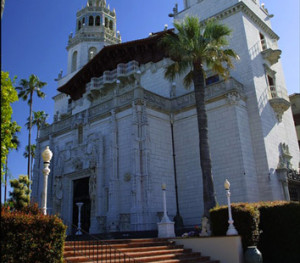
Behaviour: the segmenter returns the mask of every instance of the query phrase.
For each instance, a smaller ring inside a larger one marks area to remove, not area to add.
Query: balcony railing
[[[290,107],[291,103],[289,101],[288,95],[286,90],[281,87],[276,85],[277,86],[272,85],[274,86],[269,86],[268,92],[269,94],[269,102],[274,111],[279,122],[283,121],[282,120],[282,117],[285,111],[287,111]]]
[[[273,86],[269,86],[269,95],[270,99],[278,98],[282,98],[287,100],[288,99],[288,95],[286,90],[282,87],[278,85],[271,85]]]
[[[280,58],[282,52],[278,49],[277,42],[277,41],[273,39],[269,40],[270,39],[262,39],[260,42],[262,51],[261,52],[263,58],[269,61],[271,65],[277,63]]]
[[[90,82],[86,84],[86,88],[87,94],[91,100],[94,96],[101,93],[101,91],[105,86],[110,85],[117,82],[117,80],[124,78],[126,78],[136,73],[139,69],[139,65],[137,61],[131,61],[125,64],[123,63],[117,65],[117,68],[111,71],[105,71],[101,77],[97,78],[92,78]]]
[[[277,40],[273,39],[263,39],[259,42],[261,43],[262,51],[263,51],[270,48],[271,49],[275,49],[279,48],[277,46]]]
[[[239,93],[244,94],[244,88],[242,84],[232,77],[229,78],[229,79],[225,81],[223,80],[212,84],[207,86],[205,91],[205,97],[206,101],[217,97],[225,94],[231,91],[236,91]]]

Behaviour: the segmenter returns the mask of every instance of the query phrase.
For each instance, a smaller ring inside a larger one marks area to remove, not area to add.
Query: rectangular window
[[[262,33],[259,33],[260,37],[261,45],[263,51],[267,49],[267,45],[265,37]]]
[[[271,95],[272,98],[276,98],[277,97],[277,93],[276,89],[275,82],[274,78],[269,75],[267,75],[268,83],[271,94]]]

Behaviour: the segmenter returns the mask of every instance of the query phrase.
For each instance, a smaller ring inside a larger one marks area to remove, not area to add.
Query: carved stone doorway
[[[85,231],[85,232],[89,232],[90,225],[91,207],[91,202],[89,194],[89,177],[84,178],[76,180],[73,181],[73,225],[78,226],[78,206],[75,204],[82,201],[83,205],[81,209],[81,229]]]

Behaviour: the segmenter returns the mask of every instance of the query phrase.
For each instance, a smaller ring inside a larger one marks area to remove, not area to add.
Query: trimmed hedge
[[[234,224],[238,232],[242,237],[243,248],[245,249],[249,246],[253,245],[257,245],[263,256],[264,263],[296,263],[300,262],[300,202],[295,202],[275,201],[273,202],[243,203],[238,203],[232,204],[232,211]],[[210,210],[212,231],[215,236],[225,236],[228,228],[228,206],[222,206]]]
[[[1,262],[8,262],[12,263],[17,262],[31,262],[40,263],[44,262],[51,263],[63,263],[63,253],[66,227],[58,217],[54,216],[43,215],[36,207],[28,207],[22,211],[11,211],[7,208],[3,207],[1,209],[1,255]]]
[[[243,248],[246,250],[247,246],[256,245],[258,238],[258,234],[259,212],[253,204],[245,203],[240,203],[238,204],[232,204],[232,214],[234,222],[234,226],[235,226],[238,232],[242,236],[242,240]],[[228,228],[228,206],[220,206],[210,210],[211,223],[212,231],[215,236],[225,236]]]
[[[265,263],[293,263],[300,262],[300,202],[268,202],[266,203],[260,203],[258,207],[260,214],[260,222],[259,227],[261,231],[260,240],[257,248],[262,252]]]

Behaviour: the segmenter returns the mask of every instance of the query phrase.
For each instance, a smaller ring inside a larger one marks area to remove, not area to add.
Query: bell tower
[[[75,34],[70,33],[67,47],[68,55],[68,62],[67,75],[75,72],[81,68],[99,52],[104,46],[121,43],[121,38],[120,34],[116,29],[116,14],[115,9],[111,10],[109,5],[106,4],[106,0],[87,0],[87,5],[76,13],[76,27]]]

